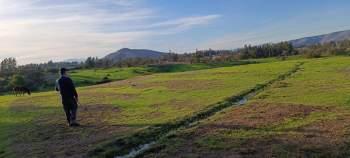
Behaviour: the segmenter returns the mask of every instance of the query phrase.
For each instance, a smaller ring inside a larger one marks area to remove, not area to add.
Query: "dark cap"
[[[65,68],[61,68],[60,71],[61,76],[62,75],[66,73],[68,70],[69,72],[69,70]]]

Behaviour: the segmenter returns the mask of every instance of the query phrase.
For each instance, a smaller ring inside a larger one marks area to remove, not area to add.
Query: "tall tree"
[[[15,75],[13,76],[12,77],[11,82],[10,82],[12,86],[17,87],[21,87],[26,85],[26,83],[24,77],[20,75]]]
[[[0,67],[0,75],[2,75],[4,77],[8,77],[15,73],[15,72],[17,68],[17,62],[15,58],[5,58],[2,62],[1,60]]]

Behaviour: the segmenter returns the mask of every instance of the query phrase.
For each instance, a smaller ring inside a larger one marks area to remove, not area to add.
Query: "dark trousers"
[[[76,100],[73,98],[66,98],[62,99],[62,102],[64,110],[66,114],[66,117],[69,124],[72,122],[75,122],[76,118],[76,115],[78,106]]]

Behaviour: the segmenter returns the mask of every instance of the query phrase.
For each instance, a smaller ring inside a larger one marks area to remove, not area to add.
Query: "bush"
[[[312,52],[312,53],[305,54],[306,57],[309,58],[318,58],[322,57],[321,53],[316,52]]]
[[[48,69],[47,72],[57,74],[59,73],[59,69],[55,68],[50,68],[52,69]]]
[[[26,85],[26,83],[24,77],[20,75],[14,75],[11,80],[10,84],[15,87],[21,87]]]
[[[322,57],[322,53],[319,52],[319,51],[308,49],[304,49],[300,51],[302,52],[301,53],[304,57],[309,58],[318,58]]]
[[[99,82],[97,83],[100,84],[111,82],[111,81],[108,77],[108,76],[103,77],[105,78],[101,78],[103,79]]]
[[[346,56],[350,55],[350,52],[346,51],[340,51],[335,53],[337,54],[335,55],[344,55]]]

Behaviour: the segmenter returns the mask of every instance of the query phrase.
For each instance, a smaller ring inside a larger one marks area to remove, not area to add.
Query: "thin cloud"
[[[135,5],[142,0],[104,0],[107,1],[113,4],[124,6],[131,6]]]
[[[162,22],[156,23],[150,26],[151,27],[168,27],[170,26],[183,27],[185,28],[200,25],[207,24],[213,20],[217,19],[218,18],[222,16],[220,15],[214,14],[216,15],[198,16],[188,17],[172,20],[170,20]]]
[[[164,34],[168,34],[175,33],[183,31],[199,26],[206,25],[217,19],[221,17],[221,15],[215,14],[214,15],[198,16],[187,17],[176,19],[164,21],[163,22],[155,23],[149,26],[149,28],[154,28],[168,30],[164,32]]]
[[[158,11],[151,8],[146,8],[138,4],[143,0],[105,0],[97,1],[91,0],[76,2],[78,1],[60,1],[36,0],[20,0],[15,2],[8,0],[0,0],[0,40],[0,60],[11,55],[17,58],[21,64],[32,62],[44,62],[52,59],[57,61],[69,58],[81,58],[89,56],[102,56],[109,52],[112,52],[123,47],[130,47],[140,45],[147,39],[156,38],[154,36],[174,34],[196,27],[206,25],[221,16],[219,15],[210,15],[186,17],[181,17],[177,19],[162,21],[157,20],[159,17]]]

